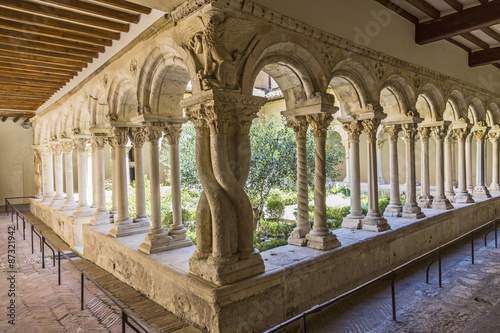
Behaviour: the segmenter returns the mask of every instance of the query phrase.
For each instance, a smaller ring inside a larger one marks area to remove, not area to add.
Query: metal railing
[[[396,299],[395,282],[396,272],[421,260],[433,254],[436,254],[436,258],[428,265],[426,272],[426,283],[429,283],[429,272],[430,268],[435,261],[438,261],[439,283],[439,287],[442,287],[442,276],[441,253],[443,249],[469,236],[471,237],[471,242],[472,264],[474,264],[474,234],[490,225],[491,227],[486,234],[484,238],[484,242],[486,247],[488,234],[494,230],[495,247],[498,247],[498,242],[497,223],[500,219],[500,218],[488,222],[477,228],[442,245],[433,250],[425,253],[416,258],[409,261],[393,269],[388,272],[357,287],[330,300],[318,305],[314,306],[310,309],[264,332],[265,333],[277,332],[277,331],[300,320],[301,332],[306,333],[307,331],[307,316],[321,311],[325,308],[343,299],[368,286],[385,279],[390,278],[391,282],[392,306],[392,316],[394,321],[396,321]]]
[[[40,249],[42,256],[42,268],[45,268],[45,246],[49,247],[53,253],[53,266],[55,267],[56,260],[55,252],[57,249],[58,277],[58,285],[61,285],[61,255],[65,257],[81,274],[81,310],[84,310],[84,284],[85,278],[91,282],[113,302],[121,311],[122,332],[126,332],[126,328],[127,326],[137,333],[141,333],[140,329],[144,332],[151,332],[133,316],[107,291],[96,281],[92,278],[82,269],[63,251],[49,239],[44,236],[42,231],[29,221],[10,201],[16,199],[34,198],[32,197],[14,197],[14,198],[5,198],[5,211],[7,215],[11,214],[11,222],[14,223],[14,215],[16,215],[16,221],[17,225],[16,230],[19,230],[19,217],[22,221],[23,231],[23,240],[25,240],[25,235],[26,223],[29,223],[31,227],[31,237],[32,253],[34,253],[34,248],[33,235],[36,234],[40,240]]]

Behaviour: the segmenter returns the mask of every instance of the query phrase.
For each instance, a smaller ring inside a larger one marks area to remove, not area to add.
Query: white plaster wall
[[[12,123],[12,117],[5,122],[0,122],[0,205],[4,205],[4,200],[6,197],[29,196],[35,195],[36,189],[34,180],[33,151],[31,147],[33,140],[33,133],[32,129],[22,129],[22,119],[16,123]]]

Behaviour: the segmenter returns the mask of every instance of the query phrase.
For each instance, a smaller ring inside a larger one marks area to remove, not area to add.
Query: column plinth
[[[444,193],[444,146],[444,138],[446,137],[448,130],[448,124],[444,123],[444,124],[438,126],[432,127],[432,133],[436,143],[436,194],[433,201],[432,206],[433,209],[438,209],[443,210],[452,209],[453,207],[449,200],[446,197]]]

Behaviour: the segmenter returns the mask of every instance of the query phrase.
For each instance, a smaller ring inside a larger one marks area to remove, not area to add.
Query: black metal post
[[[61,253],[62,252],[58,251],[58,285],[61,285]]]
[[[124,310],[122,310],[122,333],[126,333],[126,324],[127,316]]]
[[[395,291],[395,275],[393,272],[391,275],[391,283],[392,301],[393,319],[395,321],[397,320],[396,313],[396,308]]]
[[[23,240],[25,240],[25,218],[24,217],[22,218],[23,222]]]
[[[471,232],[471,245],[472,261],[473,266],[474,264],[474,232]]]
[[[306,313],[303,313],[302,320],[301,319],[302,328],[302,332],[305,333],[307,332],[306,316]]]
[[[44,244],[45,240],[44,236],[42,236],[41,240],[41,244],[42,260],[42,269],[46,268],[45,267],[45,258],[44,254],[45,252],[44,250],[45,248]]]
[[[34,254],[34,249],[33,234],[34,228],[32,224],[31,226],[31,240],[32,254]]]
[[[439,280],[439,287],[442,288],[442,273],[441,256],[441,248],[439,248],[438,251],[438,258]]]
[[[84,274],[82,271],[81,276],[81,310],[84,310]]]

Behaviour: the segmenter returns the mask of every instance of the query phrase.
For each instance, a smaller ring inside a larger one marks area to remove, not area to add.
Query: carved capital
[[[305,116],[299,116],[297,117],[291,117],[287,119],[287,126],[293,129],[295,133],[296,139],[306,139],[307,132],[308,128],[308,124],[309,125]]]
[[[376,142],[376,146],[380,149],[382,149],[386,140],[377,140]]]
[[[421,143],[428,143],[431,133],[431,128],[427,127],[421,127],[417,129],[420,136],[420,139]]]
[[[407,124],[402,124],[402,128],[404,136],[403,137],[405,141],[412,140],[410,141],[414,141],[418,132],[417,128],[417,124],[411,123],[405,123]]]
[[[52,151],[53,155],[61,155],[62,153],[62,148],[60,144],[61,143],[52,143],[51,142],[50,147]]]
[[[97,133],[93,135],[92,140],[92,144],[95,150],[96,149],[103,149],[105,144],[106,144],[108,139],[106,135],[104,134],[99,134]]]
[[[490,132],[489,135],[489,139],[493,145],[494,144],[497,143],[498,145],[500,138],[500,132]]]
[[[61,141],[61,144],[60,142],[63,151],[65,154],[69,154],[73,151],[74,145],[74,143],[75,142],[67,140],[69,141]]]
[[[254,119],[257,118],[257,112],[258,114],[260,108],[259,107],[251,106],[246,106],[248,107],[243,107],[238,111],[238,115],[237,120],[238,120],[237,125],[238,134],[248,134],[249,132]]]
[[[316,113],[318,114],[307,115],[306,119],[313,129],[313,132],[314,136],[321,137],[326,137],[327,135],[327,131],[330,124],[333,120],[333,115],[332,115],[328,113]]]
[[[47,144],[48,145],[44,145],[40,146],[40,150],[43,156],[47,157],[52,155],[52,151],[51,147]]]
[[[476,138],[477,142],[484,142],[487,136],[488,131],[486,130],[475,130],[477,131],[473,131],[473,133]]]
[[[348,134],[349,140],[359,140],[359,138],[362,132],[363,128],[362,124],[361,123],[357,121],[353,121],[353,122],[343,124],[343,128]]]
[[[361,123],[364,129],[367,136],[367,141],[372,141],[376,140],[376,136],[378,127],[380,124],[380,120],[378,119],[366,119],[368,120],[363,120]]]
[[[401,130],[401,126],[399,125],[393,125],[389,126],[384,126],[383,130],[388,134],[389,141],[392,142],[396,142],[398,138],[398,136]]]
[[[372,101],[374,102],[369,102],[366,104],[366,108],[368,112],[381,113],[383,113],[383,108],[379,102],[377,101]]]
[[[129,135],[130,140],[135,148],[142,148],[146,139],[145,137],[144,128],[140,127],[132,127],[134,128],[130,128]]]
[[[86,147],[88,142],[88,139],[86,138],[75,138],[74,140],[73,138],[74,146],[78,152],[85,152]]]
[[[179,143],[180,136],[182,131],[182,124],[179,124],[167,123],[163,131],[169,145],[178,145]]]
[[[162,122],[147,122],[144,128],[144,131],[145,137],[148,142],[158,144],[158,140],[162,137],[162,132],[164,127],[164,123]]]
[[[129,129],[128,127],[113,127],[111,131],[111,139],[110,141],[113,146],[118,147],[125,147],[128,141],[128,137]]]
[[[448,132],[448,127],[445,125],[442,125],[438,126],[432,127],[432,134],[435,140],[437,141],[441,141],[444,139]]]
[[[470,132],[471,131],[467,128],[457,128],[459,129],[454,129],[453,131],[455,138],[459,141],[465,141],[468,136],[469,136]]]

